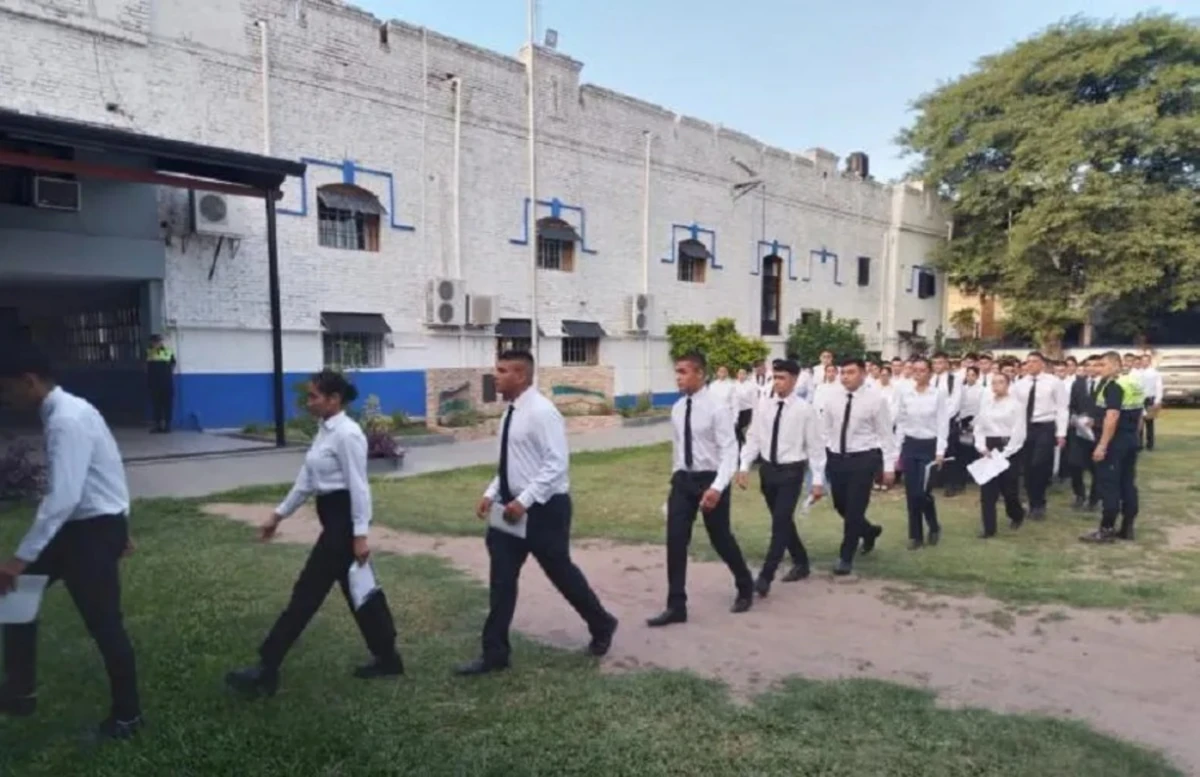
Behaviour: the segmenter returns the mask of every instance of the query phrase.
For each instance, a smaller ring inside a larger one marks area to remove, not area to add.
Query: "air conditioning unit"
[[[653,298],[647,294],[637,294],[629,296],[628,307],[629,312],[627,330],[637,332],[647,332],[650,328],[650,320]]]
[[[81,189],[78,181],[42,176],[36,176],[33,181],[34,189],[33,205],[38,208],[68,211],[79,211],[81,207]]]
[[[245,230],[238,217],[239,211],[231,206],[230,199],[227,195],[210,192],[189,190],[189,198],[191,231],[195,234],[234,237],[240,237],[245,234]]]
[[[426,325],[436,327],[449,327],[462,326],[467,323],[467,298],[464,281],[441,278],[429,281],[426,298]]]
[[[495,296],[469,295],[467,299],[467,324],[474,326],[491,326],[496,324],[495,307]]]

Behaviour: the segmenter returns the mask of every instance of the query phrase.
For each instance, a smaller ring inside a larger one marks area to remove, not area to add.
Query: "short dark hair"
[[[1132,352],[1126,352],[1124,356],[1128,358],[1137,358],[1137,354],[1136,354]],[[1114,350],[1112,353],[1116,353]]]
[[[508,349],[501,352],[496,360],[501,361],[510,361],[523,362],[528,368],[533,368],[535,364],[534,356],[528,350],[520,349]]]
[[[358,391],[355,385],[347,379],[343,373],[329,368],[325,368],[311,376],[310,381],[316,391],[325,396],[338,395],[342,400],[343,404],[350,404],[358,398]]]
[[[1078,360],[1073,356],[1067,356],[1063,362],[1065,364],[1078,364]]]
[[[1026,361],[1036,358],[1044,362],[1048,361],[1044,355],[1039,351],[1031,351],[1026,358]]]
[[[928,367],[932,367],[929,359],[923,356],[917,356],[912,358],[911,363],[914,365],[921,363],[923,363]]]
[[[677,364],[686,362],[702,372],[707,371],[707,359],[703,354],[693,351],[684,354],[675,360]]]
[[[994,361],[994,355],[988,352],[983,353],[979,354],[978,359],[982,360],[985,359],[990,361]]]
[[[890,366],[886,364],[881,367],[881,373],[884,372],[888,373],[890,375],[892,374],[892,370]]]
[[[977,360],[981,357],[975,352],[969,352],[962,358],[973,360]]]
[[[939,350],[940,351],[935,351],[932,355],[931,359],[949,359],[949,356],[947,352]]]
[[[1099,358],[1107,360],[1114,360],[1118,362],[1122,360],[1121,354],[1114,350],[1111,350],[1105,353]]]
[[[794,376],[800,375],[800,366],[797,361],[790,359],[776,359],[773,364],[774,371],[782,371]]]
[[[840,364],[841,367],[854,366],[861,370],[865,370],[865,364],[862,358],[854,357],[847,357],[842,360]]]
[[[977,377],[980,373],[979,368],[975,366],[970,366],[966,368],[966,373],[969,374],[974,373]]]
[[[42,349],[30,342],[24,340],[0,341],[0,378],[17,378],[28,374],[47,381],[53,381],[55,377],[53,366],[49,357]]]

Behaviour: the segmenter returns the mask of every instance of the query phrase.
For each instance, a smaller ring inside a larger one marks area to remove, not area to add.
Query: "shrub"
[[[23,441],[15,440],[7,443],[0,452],[0,501],[21,501],[40,497],[45,485],[46,470],[43,464],[38,461],[33,446]]]
[[[463,428],[478,425],[482,419],[478,411],[472,408],[468,408],[447,415],[443,420],[443,426],[450,428]]]
[[[718,366],[725,366],[731,371],[748,367],[758,361],[766,358],[770,349],[761,339],[745,336],[738,333],[733,319],[721,317],[708,326],[697,323],[669,325],[667,329],[671,358],[676,359],[691,352],[699,352],[706,357],[710,371],[715,371]]]
[[[368,447],[368,459],[398,459],[403,455],[391,431],[381,431],[377,429],[366,432]]]

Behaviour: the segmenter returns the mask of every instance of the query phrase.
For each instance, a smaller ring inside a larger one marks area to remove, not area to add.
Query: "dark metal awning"
[[[698,240],[688,239],[679,243],[678,249],[681,256],[692,259],[707,261],[711,258],[711,254],[705,245]]]
[[[537,226],[538,237],[550,240],[556,240],[562,242],[580,242],[581,238],[576,230],[568,222],[554,218],[545,218],[538,221]]]
[[[148,157],[154,170],[160,173],[173,173],[242,185],[260,190],[277,190],[288,176],[297,177],[304,173],[305,165],[299,162],[217,147],[153,136],[122,129],[50,117],[30,115],[10,110],[0,110],[0,138],[21,139],[52,145]],[[54,160],[46,158],[44,163],[78,167],[80,174],[87,175],[86,165],[68,160]],[[121,163],[113,162],[111,167],[124,167]],[[58,172],[73,172],[64,168]]]
[[[597,339],[606,337],[606,333],[599,323],[589,321],[567,320],[562,320],[562,326],[563,336],[570,338],[580,338]]]
[[[321,325],[326,332],[331,334],[352,335],[384,335],[389,334],[393,331],[382,315],[375,313],[357,313],[321,312]]]
[[[370,192],[356,186],[344,184],[333,184],[320,187],[317,191],[318,200],[325,208],[375,215],[383,215],[388,213],[377,197]]]
[[[517,339],[530,339],[532,336],[532,329],[530,319],[501,318],[498,322],[495,328],[495,335],[500,338]],[[539,337],[544,336],[544,332],[540,324],[538,328]]]

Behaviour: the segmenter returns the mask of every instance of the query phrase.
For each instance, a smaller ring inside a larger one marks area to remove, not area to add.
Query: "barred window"
[[[562,365],[567,366],[594,366],[599,364],[599,338],[566,337],[562,341]]]
[[[683,256],[680,256],[677,261],[677,279],[682,282],[695,283],[704,283],[707,265],[707,261],[703,259]]]
[[[380,234],[381,214],[386,212],[378,199],[372,193],[351,184],[330,184],[317,189],[319,233],[319,245],[326,247],[347,250],[378,252],[380,248]]]
[[[578,234],[572,226],[559,218],[547,217],[538,220],[536,227],[537,235],[537,265],[539,269],[573,272],[576,244],[579,240]]]
[[[527,338],[517,337],[513,338],[507,337],[498,337],[496,341],[496,353],[497,357],[504,352],[513,350],[528,351],[532,350],[532,338]]]
[[[384,339],[382,335],[367,334],[323,333],[324,366],[345,369],[378,368],[383,366]]]

